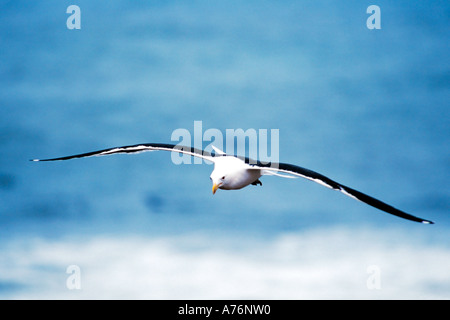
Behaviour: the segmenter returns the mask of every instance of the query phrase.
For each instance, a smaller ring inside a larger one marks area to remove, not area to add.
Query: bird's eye
[[[223,181],[225,178],[225,176],[223,176],[222,179]]]

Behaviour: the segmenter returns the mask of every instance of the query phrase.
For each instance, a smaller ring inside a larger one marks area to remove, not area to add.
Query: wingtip
[[[34,162],[38,162],[41,160],[39,159],[31,159],[29,161]]]
[[[434,224],[434,222],[432,221],[427,220],[423,220],[422,223],[425,224]]]

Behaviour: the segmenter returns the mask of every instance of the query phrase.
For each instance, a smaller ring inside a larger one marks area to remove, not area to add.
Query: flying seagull
[[[244,157],[238,157],[227,154],[213,146],[215,153],[211,153],[203,150],[178,145],[157,143],[146,143],[127,146],[117,147],[79,154],[49,159],[34,159],[30,161],[51,161],[66,160],[94,156],[99,156],[123,153],[137,153],[147,151],[166,151],[175,152],[201,158],[214,163],[214,169],[210,176],[212,183],[212,191],[214,195],[218,189],[229,190],[235,190],[240,189],[249,185],[262,185],[260,178],[264,175],[272,175],[287,178],[292,178],[301,177],[318,183],[331,189],[339,191],[350,197],[365,203],[378,209],[405,219],[432,225],[432,221],[413,216],[372,197],[356,190],[341,184],[317,172],[298,166],[286,163],[264,163]]]

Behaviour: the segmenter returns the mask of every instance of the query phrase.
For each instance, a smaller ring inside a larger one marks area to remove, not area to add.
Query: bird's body
[[[365,203],[378,209],[405,219],[432,225],[432,221],[420,218],[406,213],[368,195],[341,184],[321,174],[311,170],[291,164],[283,163],[263,163],[246,158],[238,157],[226,154],[222,151],[214,147],[215,155],[202,150],[170,144],[150,143],[142,144],[112,148],[64,157],[40,160],[36,159],[31,161],[47,161],[66,160],[85,157],[107,155],[119,153],[136,153],[146,151],[158,151],[156,150],[175,152],[186,154],[195,157],[199,157],[214,163],[214,169],[211,174],[210,178],[213,184],[212,190],[214,194],[218,189],[229,190],[237,190],[245,187],[251,184],[254,185],[261,184],[259,179],[265,175],[270,175],[279,176],[285,178],[292,178],[301,177],[318,183],[334,190],[337,190],[350,197]]]
[[[225,190],[235,190],[243,188],[256,181],[262,176],[261,170],[252,168],[252,167],[241,159],[231,156],[221,156],[223,157],[218,157],[214,163],[214,169],[210,177],[213,183],[217,188]]]

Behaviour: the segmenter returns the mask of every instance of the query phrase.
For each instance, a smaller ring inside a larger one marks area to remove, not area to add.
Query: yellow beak
[[[213,183],[212,190],[213,194],[215,194],[220,185]]]

